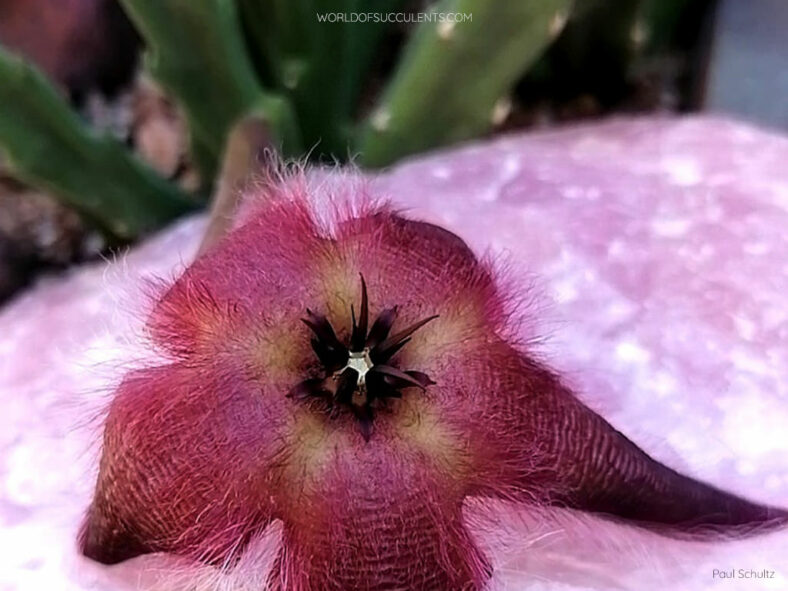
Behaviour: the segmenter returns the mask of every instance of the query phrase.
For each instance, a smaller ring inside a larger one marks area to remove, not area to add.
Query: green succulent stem
[[[279,146],[285,156],[299,155],[302,149],[299,128],[290,102],[282,95],[264,90],[257,77],[244,43],[235,0],[121,0],[123,7],[147,43],[148,49],[146,64],[150,72],[180,105],[188,120],[194,159],[205,179],[213,179],[230,129],[234,123],[250,113],[261,114],[268,126],[273,144]]]
[[[305,144],[314,148],[312,155],[345,159],[351,148],[353,122],[365,76],[369,70],[377,48],[388,25],[383,18],[374,18],[373,13],[381,15],[395,11],[404,4],[404,0],[238,0],[256,64],[268,83],[290,98],[299,118]],[[364,20],[352,22],[328,18],[330,13],[346,15],[364,15]]]
[[[17,56],[0,47],[0,148],[5,164],[13,175],[31,185],[48,191],[92,220],[112,239],[128,240],[155,228],[193,208],[193,202],[175,186],[162,178],[135,156],[113,137],[90,128],[68,105],[60,94],[39,71]]]
[[[459,22],[425,21],[419,24],[408,43],[398,66],[379,103],[359,130],[359,146],[362,164],[375,167],[386,165],[405,155],[473,137],[486,131],[505,114],[508,95],[519,78],[558,34],[569,15],[573,0],[441,0],[429,8],[432,14],[470,14],[470,19]]]

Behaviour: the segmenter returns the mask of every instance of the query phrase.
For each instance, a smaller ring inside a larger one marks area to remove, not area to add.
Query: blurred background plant
[[[620,111],[688,110],[698,106],[714,0],[366,0],[0,0],[0,298],[9,294],[42,266],[63,265],[128,242],[207,202],[215,190],[228,137],[235,124],[250,117],[261,123],[266,143],[286,157],[307,157],[317,162],[354,160],[366,168],[385,167],[408,155],[492,133]],[[458,21],[417,19],[419,13],[460,14]],[[373,15],[402,14],[400,19],[377,19]]]

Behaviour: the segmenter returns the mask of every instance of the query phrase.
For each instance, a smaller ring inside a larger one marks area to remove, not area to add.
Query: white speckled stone
[[[506,282],[527,285],[534,325],[525,329],[543,338],[539,354],[563,372],[587,401],[649,452],[678,469],[760,501],[788,506],[788,139],[724,120],[692,118],[676,120],[619,120],[534,135],[517,135],[409,161],[375,180],[373,186],[414,215],[442,223],[466,239],[478,252],[491,251],[507,270]],[[150,575],[156,559],[143,558],[111,569],[94,565],[76,556],[74,538],[81,515],[89,501],[97,451],[96,416],[116,380],[144,354],[137,340],[146,278],[174,276],[193,255],[204,223],[200,218],[184,221],[115,261],[72,270],[66,277],[49,277],[0,311],[0,525],[0,590],[57,589],[183,588]],[[504,510],[480,539],[497,541],[495,589],[662,589],[669,580],[674,588],[691,590],[788,589],[788,533],[731,543],[695,546],[640,533],[596,519],[517,522]],[[775,571],[773,579],[714,578],[713,569],[731,570]]]

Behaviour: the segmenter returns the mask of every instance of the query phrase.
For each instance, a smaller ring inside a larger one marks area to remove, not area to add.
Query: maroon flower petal
[[[497,300],[494,284],[488,270],[458,236],[442,228],[425,222],[409,220],[389,210],[383,210],[370,215],[351,219],[340,224],[337,232],[335,258],[343,268],[344,282],[347,286],[346,300],[356,300],[358,272],[363,274],[371,297],[370,305],[377,313],[398,305],[398,324],[405,327],[435,314],[443,315],[445,307],[457,301],[459,306],[473,304],[492,308],[481,312],[493,316],[501,302]],[[400,334],[395,337],[389,336],[387,346],[404,339],[407,335]],[[337,325],[349,324],[349,314],[347,319],[337,319]]]
[[[462,498],[459,488],[404,441],[389,440],[391,434],[385,430],[376,432],[365,445],[335,445],[329,457],[323,460],[319,490],[309,491],[293,500],[289,514],[285,515],[283,546],[271,576],[271,587],[278,590],[314,589],[342,591],[352,589],[368,591],[398,589],[480,590],[490,575],[490,567],[471,539],[462,522],[461,509]]]
[[[788,524],[788,512],[756,504],[683,475],[654,460],[598,415],[581,403],[555,374],[503,344],[489,347],[494,364],[476,364],[472,370],[476,386],[486,402],[476,397],[475,403],[485,405],[483,420],[472,429],[483,445],[478,448],[484,451],[487,483],[481,483],[480,492],[527,499],[626,519],[651,528],[698,535],[728,530],[733,534]],[[498,427],[491,433],[491,424]]]
[[[272,515],[266,465],[275,455],[277,434],[276,400],[266,408],[261,402],[261,392],[231,372],[220,373],[171,365],[136,372],[125,379],[113,400],[106,425],[102,458],[95,496],[82,530],[80,541],[83,554],[102,563],[115,563],[143,553],[165,551],[214,563],[223,563],[238,555],[249,539],[267,524]]]
[[[321,236],[316,223],[304,201],[275,201],[247,220],[245,224],[231,233],[231,239],[226,238],[194,262],[158,301],[150,317],[148,328],[157,344],[185,358],[205,348],[205,342],[221,343],[226,335],[251,322],[259,324],[263,313],[278,323],[286,322],[291,331],[306,307],[322,300],[316,284],[316,267],[321,264],[324,250],[331,242]]]

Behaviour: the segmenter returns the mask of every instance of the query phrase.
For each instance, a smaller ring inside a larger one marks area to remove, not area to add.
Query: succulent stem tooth
[[[557,37],[563,29],[568,19],[568,12],[564,10],[560,10],[555,13],[550,22],[549,27],[549,33],[552,38]]]
[[[437,33],[439,38],[448,41],[453,37],[456,24],[454,21],[443,21],[437,24]]]

